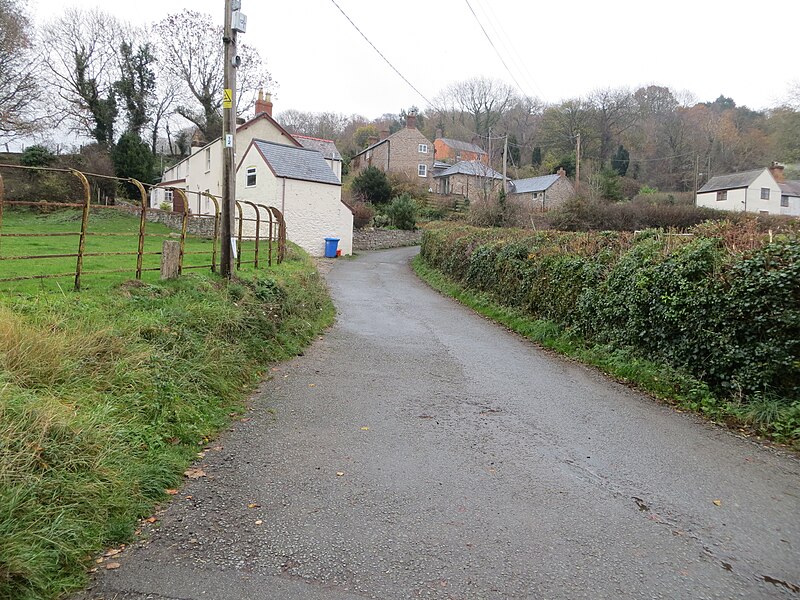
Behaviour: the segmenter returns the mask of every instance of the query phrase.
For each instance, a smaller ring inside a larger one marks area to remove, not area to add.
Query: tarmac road
[[[160,526],[149,539],[113,558],[122,565],[116,570],[103,569],[83,599],[280,600],[583,598],[798,598],[800,589],[800,462],[653,401],[584,367],[549,354],[430,290],[413,275],[407,263],[417,249],[405,248],[337,261],[327,277],[340,314],[336,326],[299,358],[279,366],[254,399],[252,411],[210,448],[198,465],[208,476],[190,481],[160,517]]]

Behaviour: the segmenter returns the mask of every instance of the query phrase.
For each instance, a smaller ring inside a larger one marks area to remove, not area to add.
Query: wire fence
[[[166,239],[175,234],[147,232],[147,223],[159,219],[158,215],[170,215],[179,232],[178,274],[188,269],[209,269],[216,273],[218,266],[221,198],[208,192],[194,192],[176,187],[145,184],[132,178],[121,178],[69,169],[0,164],[0,265],[19,264],[19,269],[2,269],[2,273],[11,272],[10,276],[0,276],[0,283],[38,279],[73,278],[75,290],[80,290],[83,275],[128,273],[141,280],[143,272],[160,270],[160,266],[145,266],[145,257],[162,256],[162,250],[153,247],[152,238]],[[283,216],[277,208],[247,201],[235,202],[235,222],[237,226],[236,269],[248,264],[258,269],[264,262],[260,255],[263,244],[267,245],[267,265],[283,262],[286,251],[286,228]],[[75,177],[80,185],[80,200],[68,199],[70,185],[59,182],[65,201],[7,199],[3,171]],[[31,208],[41,212],[72,208],[80,210],[80,229],[75,231],[8,231],[4,229],[5,216],[10,214],[8,209]],[[93,191],[92,182],[109,182],[126,184],[139,193],[140,205],[101,203],[99,189],[96,202],[92,202]],[[103,231],[101,227],[92,228],[92,224],[103,221],[98,215],[111,212],[138,216],[138,230],[132,233],[121,231]],[[87,240],[134,238],[135,249],[122,250],[116,243],[114,250],[87,250]],[[130,264],[109,269],[87,269],[84,263],[87,257],[130,257]],[[156,188],[170,190],[174,200],[172,210],[149,207],[149,192]],[[189,229],[206,230],[211,240],[211,249],[186,248]],[[30,263],[63,263],[65,259],[74,259],[74,268],[67,272],[32,273],[35,269]],[[201,196],[207,198],[213,206],[213,213],[191,212],[187,195],[197,195],[199,208]],[[246,241],[253,241],[252,258],[243,257]],[[186,264],[186,257],[202,257],[201,263]],[[38,253],[21,253],[20,249],[42,248]],[[251,207],[253,216],[247,215],[241,204]],[[64,244],[64,238],[78,238],[74,244]],[[201,227],[189,227],[201,222]]]

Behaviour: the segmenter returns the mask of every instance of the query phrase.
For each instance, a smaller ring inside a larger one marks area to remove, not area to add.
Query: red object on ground
[[[342,251],[341,249],[337,249],[336,254],[337,257],[340,257],[342,255]]]

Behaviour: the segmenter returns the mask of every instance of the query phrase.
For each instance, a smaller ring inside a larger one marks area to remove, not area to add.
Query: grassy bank
[[[749,268],[749,273],[729,275],[717,261],[708,272],[723,283],[739,286],[728,291],[728,296],[757,309],[751,311],[751,320],[719,324],[706,316],[710,311],[704,304],[724,305],[725,296],[703,280],[700,268],[678,270],[690,250],[714,243],[699,239],[659,253],[650,267],[637,270],[639,249],[654,247],[651,240],[634,241],[601,234],[596,239],[557,233],[530,234],[525,232],[451,227],[426,232],[422,252],[413,265],[418,274],[435,288],[543,346],[592,365],[663,400],[703,414],[710,418],[797,447],[800,440],[800,402],[789,393],[743,393],[743,387],[719,385],[720,367],[713,378],[702,367],[712,364],[687,327],[714,333],[726,351],[736,350],[741,357],[755,356],[751,362],[730,363],[731,368],[754,367],[745,374],[765,380],[787,355],[788,365],[776,372],[775,381],[790,390],[798,364],[789,360],[796,344],[788,312],[794,309],[781,296],[793,288],[793,263],[772,259],[765,272],[759,252],[787,256],[783,247],[766,245],[741,258],[733,256],[731,269]],[[652,345],[655,337],[671,354],[644,349],[620,335],[629,331]],[[634,293],[613,303],[615,281]],[[750,281],[769,277],[771,298]],[[673,358],[689,351],[693,352],[686,369]],[[673,322],[685,329],[685,339],[670,331]],[[767,318],[773,304],[783,308],[776,318]],[[694,292],[697,281],[709,291],[702,296]],[[666,302],[674,314],[659,312],[660,304]],[[622,313],[614,321],[607,315],[612,309]],[[665,284],[677,290],[668,294],[661,290]],[[645,316],[638,315],[640,305],[648,310]],[[758,328],[770,330],[763,336]],[[729,312],[737,307],[729,302]],[[730,315],[719,311],[723,319]],[[758,304],[749,300],[758,297]]]
[[[56,598],[84,583],[87,560],[102,547],[130,539],[138,519],[150,513],[154,504],[169,497],[164,490],[179,486],[185,469],[202,445],[230,421],[269,363],[295,355],[334,319],[333,305],[309,258],[295,249],[281,266],[243,273],[243,279],[227,285],[211,274],[193,273],[173,282],[127,282],[116,285],[94,284],[90,291],[0,295],[0,598],[18,600]]]

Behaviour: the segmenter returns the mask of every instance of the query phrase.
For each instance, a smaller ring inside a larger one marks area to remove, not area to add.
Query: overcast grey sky
[[[799,79],[797,35],[792,34],[800,17],[799,0],[775,0],[764,4],[733,1],[674,0],[670,2],[577,0],[569,4],[515,0],[469,0],[524,93],[554,102],[602,87],[637,87],[650,82],[692,92],[700,102],[723,94],[756,110],[780,103],[791,81]],[[248,28],[242,39],[258,48],[278,86],[275,111],[289,109],[358,113],[371,118],[414,105],[424,109],[427,103],[392,71],[355,30],[330,0],[242,0],[242,10],[248,17]],[[448,83],[478,75],[501,78],[515,85],[471,13],[466,0],[406,0],[399,2],[367,0],[336,0],[341,7],[406,78],[430,100]],[[209,13],[221,23],[224,0],[30,0],[36,23],[60,14],[65,6],[97,7],[136,24],[152,22],[188,7]]]

